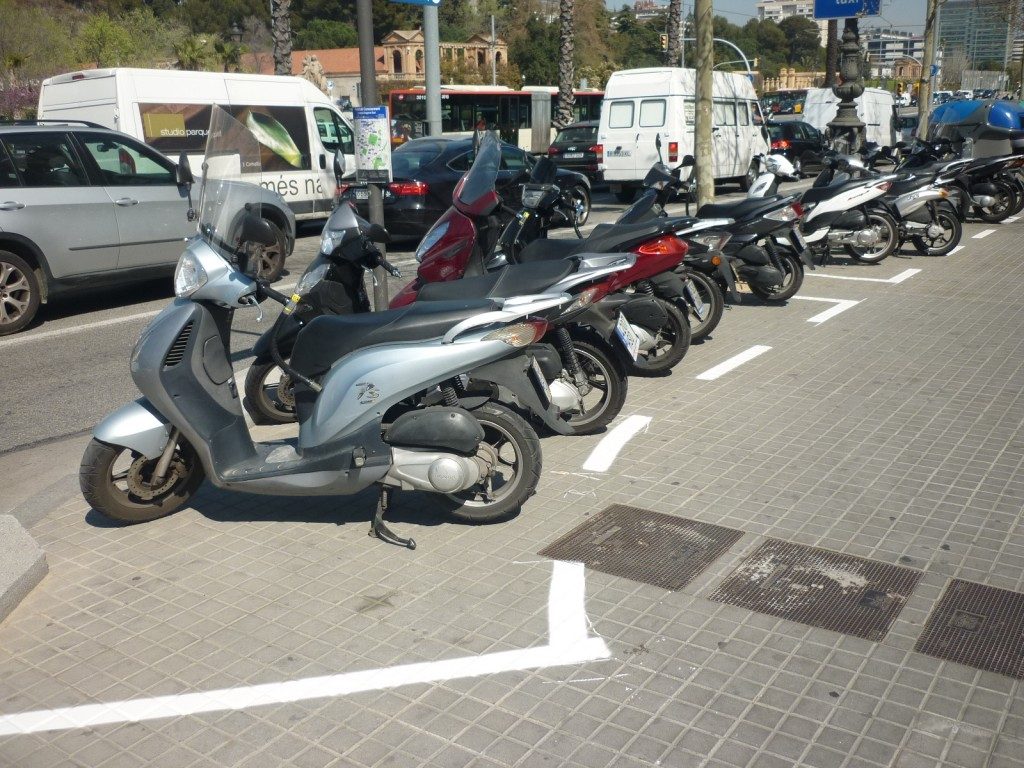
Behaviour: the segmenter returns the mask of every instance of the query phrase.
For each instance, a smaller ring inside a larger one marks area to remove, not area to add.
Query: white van
[[[330,213],[335,189],[333,154],[340,147],[346,156],[346,168],[355,169],[353,128],[327,96],[304,78],[252,74],[113,68],[63,74],[43,80],[39,99],[38,118],[85,120],[132,135],[175,161],[184,150],[198,176],[202,161],[211,106],[215,103],[252,127],[264,147],[264,186],[281,194],[298,219],[324,218]]]
[[[619,200],[625,202],[632,200],[644,177],[659,157],[654,137],[660,135],[662,159],[672,168],[686,155],[694,154],[695,70],[688,68],[646,68],[613,72],[606,85],[597,141],[603,147],[603,176]],[[739,181],[745,191],[757,176],[752,157],[770,150],[762,129],[763,120],[752,83],[744,74],[713,72],[713,172],[716,180]]]
[[[855,100],[858,115],[865,124],[866,141],[873,142],[881,146],[893,147],[898,140],[897,131],[896,107],[893,94],[887,90],[878,88],[865,88],[864,93]],[[837,115],[839,99],[830,88],[810,88],[807,92],[802,120],[824,133]]]

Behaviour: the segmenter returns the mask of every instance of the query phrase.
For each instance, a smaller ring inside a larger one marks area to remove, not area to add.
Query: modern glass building
[[[1013,41],[1012,30],[1014,26],[1011,19],[1007,18],[1005,9],[1010,5],[1003,0],[948,0],[939,7],[939,42],[947,58],[961,52],[966,56],[969,69],[981,69],[986,64],[991,63],[1002,69],[1010,59]]]

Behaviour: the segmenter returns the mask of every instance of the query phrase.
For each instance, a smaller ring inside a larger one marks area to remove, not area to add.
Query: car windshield
[[[440,156],[443,148],[435,141],[422,144],[404,144],[393,151],[392,156],[393,176],[406,177],[414,176],[421,168]]]
[[[577,126],[564,129],[558,133],[555,142],[556,144],[581,143],[590,142],[596,139],[597,131],[597,126]]]
[[[261,145],[249,126],[238,121],[221,108],[213,106],[203,162],[200,195],[199,233],[214,245],[234,247],[243,213],[247,212],[260,217],[260,187],[262,179],[263,152],[274,152],[273,147]]]
[[[765,112],[769,114],[798,114],[802,113],[807,93],[804,89],[793,91],[782,91],[766,93],[761,100]]]

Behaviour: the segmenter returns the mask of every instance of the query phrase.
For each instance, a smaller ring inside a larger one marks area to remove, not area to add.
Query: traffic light
[[[660,37],[661,51],[667,51],[668,47],[668,34],[661,34]]]
[[[896,83],[896,89],[897,95],[902,95],[904,91],[904,85],[901,81]]]

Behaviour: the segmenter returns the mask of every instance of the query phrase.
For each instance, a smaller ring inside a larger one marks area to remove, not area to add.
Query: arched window
[[[423,66],[424,54],[422,49],[417,49],[415,53],[415,61],[416,73],[423,73]]]
[[[477,66],[482,68],[486,62],[485,56],[485,52],[481,50],[478,50],[477,55]]]
[[[501,66],[502,62],[502,59],[501,52],[496,52],[495,55],[495,61],[498,66]]]
[[[403,72],[401,51],[395,50],[392,55],[393,63],[393,69],[394,73],[401,73]]]

